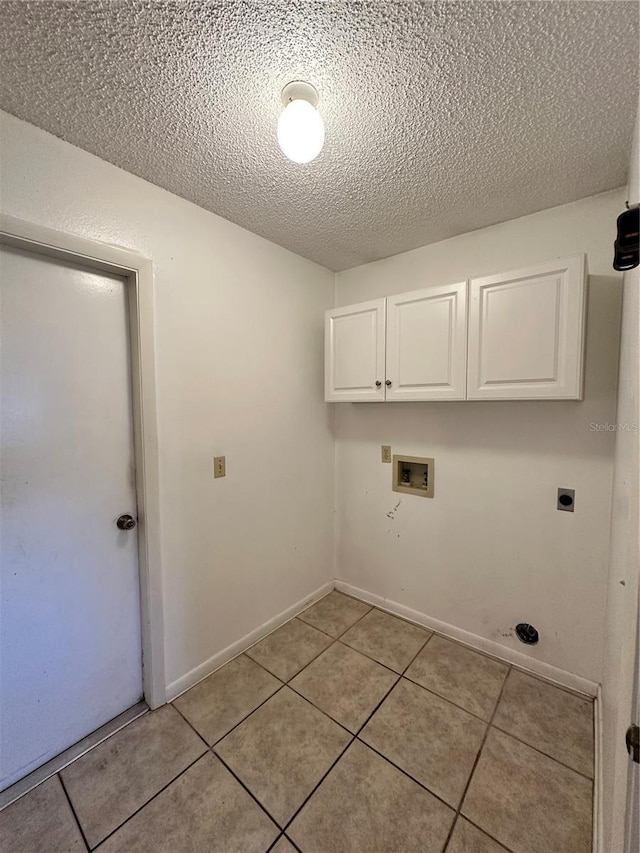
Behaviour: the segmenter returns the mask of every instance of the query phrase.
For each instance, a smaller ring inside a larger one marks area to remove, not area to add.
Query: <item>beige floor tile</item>
[[[216,752],[251,791],[281,826],[287,822],[350,740],[347,732],[286,686],[214,747]]]
[[[458,807],[483,740],[487,725],[459,708],[405,679],[401,679],[360,734],[361,739],[401,768],[454,808]]]
[[[208,753],[198,761],[109,838],[99,849],[101,853],[221,853],[264,853],[279,833],[279,829],[234,778],[216,757]]]
[[[335,643],[291,681],[291,686],[324,712],[355,734],[397,679],[396,674],[341,643]]]
[[[376,609],[373,609],[343,635],[341,641],[399,673],[403,672],[430,636],[431,632]]]
[[[369,605],[346,596],[334,590],[329,594],[300,614],[298,618],[335,638],[342,634],[371,609]]]
[[[284,835],[283,835],[269,853],[297,853],[296,849]]]
[[[406,677],[412,680],[485,720],[489,720],[497,702],[503,683],[508,671],[507,666],[439,636],[435,635],[430,640],[406,672]]]
[[[580,697],[513,669],[508,677],[493,723],[497,727],[511,734],[550,756],[566,764],[575,770],[593,778],[593,702]]]
[[[462,807],[462,813],[514,853],[591,853],[592,803],[592,782],[581,775],[499,731],[492,728],[488,736]]]
[[[245,653],[250,657],[283,681],[288,681],[321,652],[331,644],[332,639],[324,633],[297,619],[293,619],[251,648]]]
[[[167,705],[136,720],[64,769],[61,775],[79,821],[91,847],[96,845],[207,750],[204,743],[172,706]]]
[[[84,853],[86,848],[59,779],[55,775],[0,812],[0,853]]]
[[[359,741],[355,741],[315,792],[292,823],[288,833],[297,846],[306,853],[412,853],[441,853],[454,817],[454,812]]]
[[[459,817],[456,823],[452,837],[446,850],[446,853],[510,853],[506,849],[467,821],[463,817]]]
[[[240,655],[229,663],[176,699],[173,703],[210,746],[215,743],[270,696],[280,688],[282,683],[244,655]]]

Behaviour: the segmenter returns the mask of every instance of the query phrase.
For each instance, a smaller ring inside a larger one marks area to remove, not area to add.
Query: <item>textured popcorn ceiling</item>
[[[0,106],[15,115],[323,265],[338,270],[625,184],[637,90],[638,6],[637,2],[365,2],[358,0],[218,0],[214,2],[93,2],[9,2],[0,2]],[[282,87],[292,79],[304,79],[317,86],[328,139],[320,158],[304,167],[287,161],[278,149],[275,134]]]

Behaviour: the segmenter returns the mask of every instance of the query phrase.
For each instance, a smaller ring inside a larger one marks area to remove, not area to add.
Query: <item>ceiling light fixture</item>
[[[321,115],[316,109],[319,98],[317,90],[310,84],[300,81],[295,81],[288,84],[282,91],[282,101],[285,107],[278,120],[277,131],[278,142],[283,153],[292,161],[300,164],[309,162],[316,158],[322,149],[325,137],[324,125]]]

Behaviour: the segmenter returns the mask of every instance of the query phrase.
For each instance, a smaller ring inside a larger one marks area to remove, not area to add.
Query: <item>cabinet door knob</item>
[[[382,383],[380,380],[377,380],[375,383],[376,387],[381,387]]]
[[[385,384],[387,385],[385,386],[390,386],[392,385],[392,381],[389,379],[387,379]]]

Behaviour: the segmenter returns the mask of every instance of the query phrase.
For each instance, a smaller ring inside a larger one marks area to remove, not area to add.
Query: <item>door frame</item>
[[[129,250],[60,231],[0,213],[0,244],[68,262],[122,277],[125,282],[128,302],[134,444],[138,519],[138,553],[140,592],[143,688],[145,701],[153,709],[166,703],[160,521],[158,448],[153,303],[154,297],[152,261]]]

